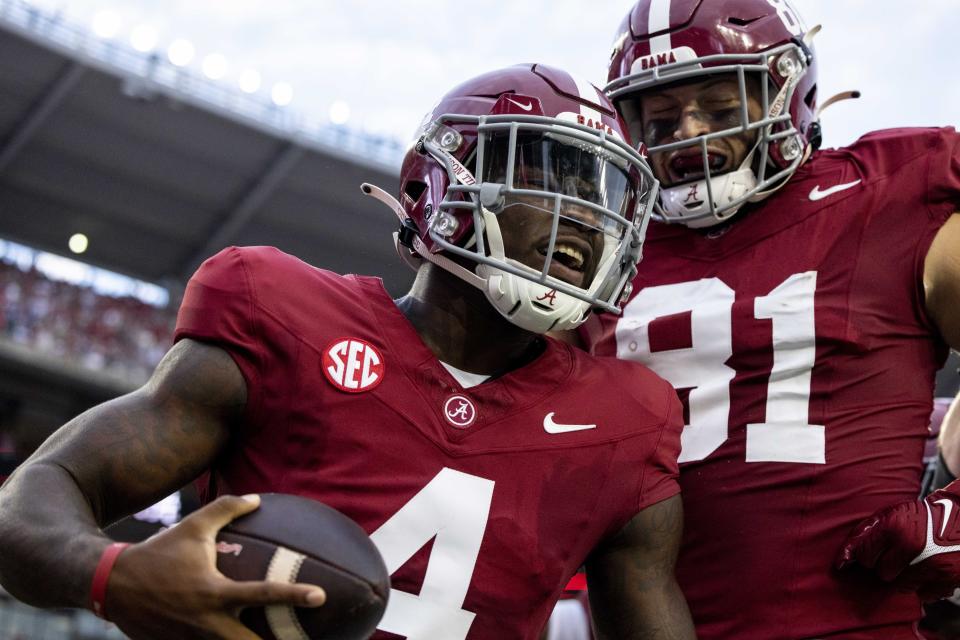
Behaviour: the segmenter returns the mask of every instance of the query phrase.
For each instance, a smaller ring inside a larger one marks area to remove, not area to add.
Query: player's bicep
[[[662,634],[649,637],[670,639],[693,638],[693,628],[688,608],[674,577],[674,569],[680,545],[683,523],[682,504],[679,494],[645,508],[615,536],[593,552],[587,562],[587,572],[590,602],[598,638],[647,637],[641,634]]]
[[[937,233],[926,256],[924,267],[924,280],[925,298],[927,310],[948,344],[955,349],[960,349],[960,211],[950,217]]]
[[[167,353],[148,382],[138,390],[92,408],[70,421],[43,444],[29,462],[55,464],[69,472],[92,505],[98,521],[101,525],[145,507],[189,482],[211,463],[226,442],[231,424],[241,416],[246,398],[246,385],[240,370],[227,353],[219,348],[189,340],[182,340]]]
[[[679,549],[683,523],[682,504],[679,494],[649,506],[636,515],[618,534],[607,541],[592,553],[588,561],[588,577],[591,595],[597,588],[606,589],[612,578],[630,585],[638,592],[655,587],[664,581],[673,579],[673,571]]]

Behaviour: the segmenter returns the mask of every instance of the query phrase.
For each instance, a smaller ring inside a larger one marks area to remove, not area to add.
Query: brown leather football
[[[287,494],[261,494],[261,505],[256,511],[236,519],[221,530],[217,538],[217,567],[225,575],[235,580],[266,580],[308,583],[323,586],[327,595],[326,604],[316,608],[301,608],[282,605],[244,609],[240,615],[240,620],[265,640],[365,640],[373,633],[385,610],[390,588],[389,573],[379,552],[361,527],[337,510],[311,499]]]

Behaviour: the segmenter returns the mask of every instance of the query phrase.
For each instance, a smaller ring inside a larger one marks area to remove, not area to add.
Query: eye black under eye
[[[643,131],[643,135],[644,141],[648,144],[653,144],[671,135],[676,129],[679,121],[674,117],[662,118],[649,120],[645,125]]]
[[[736,126],[741,124],[741,111],[738,104],[738,106],[730,108],[713,111],[710,112],[710,116],[714,123],[718,123],[728,127]]]

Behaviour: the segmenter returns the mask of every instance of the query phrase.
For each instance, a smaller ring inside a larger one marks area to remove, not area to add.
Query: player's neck
[[[514,325],[501,316],[490,304],[481,291],[440,269],[429,265],[421,269],[413,286],[406,296],[397,300],[397,306],[438,359],[464,371],[495,376],[520,367],[534,359],[542,352],[545,343],[541,337]]]

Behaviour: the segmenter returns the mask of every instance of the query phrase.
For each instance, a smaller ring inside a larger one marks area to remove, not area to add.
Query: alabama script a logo
[[[536,301],[541,302],[546,301],[550,307],[554,307],[555,305],[557,293],[556,289],[550,289],[540,296],[535,299]]]
[[[453,395],[448,398],[445,403],[443,409],[444,415],[448,423],[457,428],[464,429],[470,426],[475,421],[477,414],[476,408],[470,399],[462,395]]]

